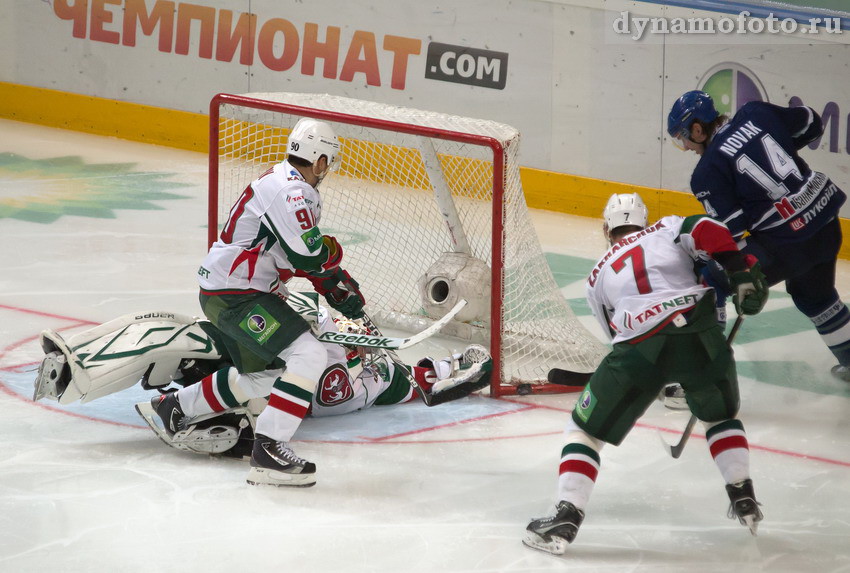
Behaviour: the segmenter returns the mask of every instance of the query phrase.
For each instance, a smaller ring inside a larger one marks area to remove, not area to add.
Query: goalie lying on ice
[[[194,412],[193,416],[186,415],[172,427],[162,420],[152,403],[137,404],[136,409],[157,435],[170,446],[187,451],[250,458],[253,443],[255,419],[267,404],[265,399],[238,400],[239,388],[234,385],[238,373],[231,365],[214,327],[206,321],[174,313],[151,312],[126,315],[70,337],[67,341],[54,331],[47,330],[41,333],[41,344],[45,354],[35,381],[34,401],[46,397],[65,405],[79,400],[84,403],[129,388],[139,381],[145,389],[155,389],[168,396],[172,383],[193,390],[189,404],[184,396],[179,403],[181,411]],[[327,348],[327,364],[309,404],[310,415],[317,417],[343,414],[377,405],[397,404],[413,400],[416,396],[404,368],[390,360],[383,351],[324,343]],[[431,393],[432,405],[460,398],[488,386],[492,362],[487,349],[473,344],[462,353],[438,360],[424,358],[415,366],[407,368],[424,391]],[[288,303],[313,324],[315,334],[326,332],[364,332],[357,321],[332,318],[313,293],[291,293]]]

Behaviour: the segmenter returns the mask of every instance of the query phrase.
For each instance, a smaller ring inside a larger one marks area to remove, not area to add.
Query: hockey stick
[[[316,338],[321,341],[352,346],[356,346],[388,350],[397,350],[404,349],[419,343],[435,334],[458,314],[468,302],[461,298],[452,309],[444,316],[420,332],[406,338],[384,337],[373,323],[367,324],[364,317],[364,324],[373,335],[352,334],[329,332],[324,332]]]
[[[678,442],[674,445],[670,445],[661,437],[662,442],[665,448],[671,456],[675,459],[680,457],[698,419],[692,414],[689,419],[687,424]],[[727,344],[731,346],[744,319],[744,314],[739,314],[727,338]]]
[[[404,363],[392,347],[385,346],[377,347],[384,351],[389,359],[396,365],[427,406],[436,405],[432,395],[428,393],[418,384],[410,370]],[[416,335],[412,336],[405,340],[412,341],[402,346],[398,346],[399,349],[408,347],[434,334],[452,319],[466,304],[466,300],[460,299],[456,305],[444,316],[429,327]],[[375,334],[379,337],[382,336],[380,330],[365,312],[361,320],[363,324],[371,334]]]
[[[431,397],[418,383],[411,372],[403,362],[394,349],[386,347],[381,347],[381,349],[403,374],[411,386],[422,399],[426,405],[430,407],[432,403]],[[368,332],[376,334],[380,337],[381,335],[380,330],[365,312],[361,319],[362,323],[367,328]],[[466,302],[462,300],[460,302]]]
[[[547,379],[549,383],[567,386],[584,386],[589,380],[593,374],[593,372],[584,373],[557,368],[552,368],[548,373]]]

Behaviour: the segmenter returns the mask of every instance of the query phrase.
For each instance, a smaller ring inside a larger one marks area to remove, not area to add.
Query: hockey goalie
[[[236,376],[215,328],[207,321],[175,313],[148,312],[123,316],[73,336],[67,340],[52,330],[42,331],[40,341],[45,355],[38,369],[33,399],[51,398],[66,406],[78,400],[85,403],[131,387],[138,383],[144,388],[166,394],[178,387],[195,386],[200,394],[219,398],[220,406],[214,413],[184,420],[172,427],[158,416],[153,404],[145,401],[136,405],[136,409],[157,436],[169,446],[186,451],[249,459],[253,445],[255,419],[266,405],[266,399],[253,399],[234,408],[224,407],[225,397],[216,395],[228,386],[215,378]],[[339,415],[374,406],[398,404],[417,399],[417,393],[430,406],[462,398],[489,385],[492,361],[488,351],[480,345],[471,345],[462,352],[442,359],[422,358],[415,366],[407,366],[393,359],[394,355],[380,349],[326,342],[328,359],[310,406],[310,415],[317,417]],[[316,293],[291,293],[287,302],[307,319],[318,338],[322,333],[369,334],[361,322],[333,317],[318,301]],[[344,336],[345,340],[370,337]]]

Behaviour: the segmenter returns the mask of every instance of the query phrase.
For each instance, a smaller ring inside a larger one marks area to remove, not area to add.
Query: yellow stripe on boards
[[[200,114],[10,83],[0,82],[1,118],[160,145],[206,153],[208,149],[208,115]],[[702,207],[691,194],[524,167],[519,170],[528,207],[599,219],[607,199],[614,193],[640,193],[649,210],[650,221],[669,214],[686,215],[702,213]],[[371,174],[366,177],[378,180],[389,178],[394,184],[403,181],[416,188],[421,174]],[[841,259],[850,259],[850,240],[841,245]],[[844,236],[850,235],[850,220],[842,218],[840,222]],[[441,156],[444,167],[450,171],[452,158]],[[406,153],[410,151],[393,148],[384,151],[389,154]]]

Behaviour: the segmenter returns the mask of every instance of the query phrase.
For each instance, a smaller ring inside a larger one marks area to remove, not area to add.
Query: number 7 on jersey
[[[653,291],[649,279],[645,262],[645,255],[642,246],[637,246],[628,250],[611,263],[611,268],[618,274],[628,266],[630,266],[634,275],[637,288],[639,294],[647,294]],[[630,265],[627,264],[630,260]]]

